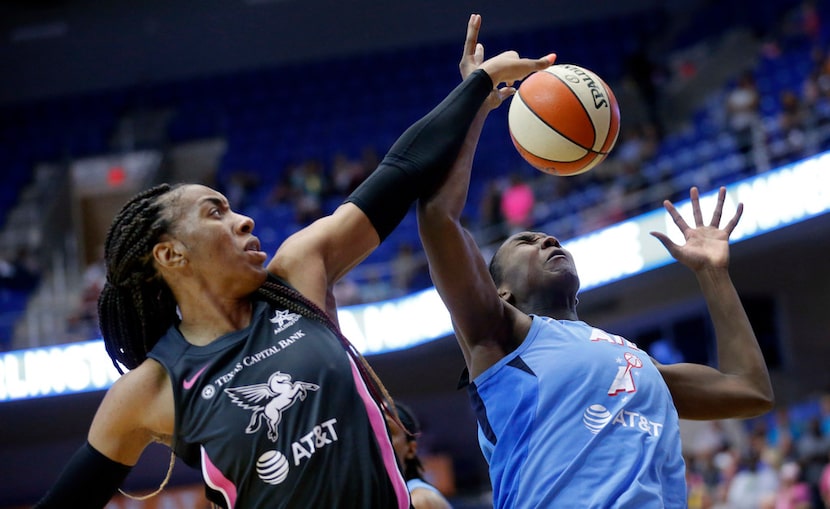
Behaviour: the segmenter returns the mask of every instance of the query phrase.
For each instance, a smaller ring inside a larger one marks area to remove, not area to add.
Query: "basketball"
[[[618,103],[611,89],[601,78],[591,71],[573,64],[555,64],[544,70],[533,73],[522,82],[511,101],[508,114],[508,127],[513,144],[524,159],[538,170],[557,176],[571,176],[587,172],[603,161],[615,145],[620,127],[620,115]]]

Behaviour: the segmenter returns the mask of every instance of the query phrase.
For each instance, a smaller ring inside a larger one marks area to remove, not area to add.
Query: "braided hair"
[[[107,267],[107,279],[98,301],[100,327],[107,351],[118,371],[123,374],[122,365],[128,369],[134,369],[146,359],[148,353],[168,329],[179,321],[176,301],[169,287],[153,266],[152,247],[166,234],[170,232],[176,218],[171,212],[181,185],[161,184],[138,194],[125,204],[110,226],[105,243],[105,256]],[[397,420],[397,413],[391,398],[382,383],[366,360],[348,340],[326,313],[296,290],[270,275],[254,296],[325,324],[338,339],[347,353],[354,361],[374,400]]]
[[[337,337],[346,352],[354,361],[361,376],[366,383],[374,400],[400,425],[406,430],[400,421],[394,402],[383,384],[366,359],[342,333],[339,328],[332,320],[329,315],[295,289],[283,283],[274,276],[270,276],[256,292],[270,304],[280,306],[322,323]]]
[[[395,406],[400,420],[403,425],[403,430],[406,436],[407,443],[416,441],[421,432],[420,424],[417,418],[411,409],[405,404],[396,401]],[[404,479],[408,481],[412,479],[423,479],[424,468],[419,456],[416,454],[411,457],[404,459],[404,469],[403,473]]]
[[[147,354],[167,329],[177,321],[177,304],[170,289],[153,266],[152,249],[162,236],[170,231],[173,219],[166,211],[171,201],[162,199],[169,195],[175,199],[173,192],[182,186],[161,184],[138,194],[126,203],[111,224],[106,237],[104,249],[107,268],[106,282],[98,298],[99,324],[107,351],[118,371],[123,374],[122,365],[128,369],[133,369],[146,359]]]

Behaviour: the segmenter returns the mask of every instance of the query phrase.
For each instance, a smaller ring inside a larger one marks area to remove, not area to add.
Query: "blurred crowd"
[[[28,250],[24,248],[20,248],[11,253],[6,253],[0,256],[0,289],[14,291],[29,291],[35,288],[40,280],[41,270],[40,265],[36,257]]]
[[[471,216],[464,219],[483,247],[496,245],[512,233],[554,221],[557,236],[568,239],[600,229],[654,208],[664,199],[683,199],[688,187],[675,182],[680,170],[671,165],[659,166],[658,161],[668,159],[664,142],[678,129],[660,116],[659,105],[667,80],[667,64],[650,56],[644,44],[630,55],[617,94],[636,98],[638,113],[627,111],[615,148],[600,166],[585,174],[567,178],[552,178],[524,164],[488,171],[479,184],[481,192],[472,194]],[[707,113],[716,124],[712,136],[727,137],[727,144],[742,161],[733,174],[723,175],[727,182],[760,173],[830,148],[830,136],[821,136],[830,124],[830,48],[815,1],[805,0],[774,32],[767,35],[759,48],[759,66],[785,66],[789,49],[809,47],[810,67],[799,86],[786,86],[774,97],[765,96],[757,85],[757,72],[749,68],[730,81]],[[236,209],[245,213],[249,208],[287,211],[277,221],[292,224],[281,230],[287,234],[334,210],[373,170],[379,162],[377,148],[367,145],[356,158],[338,151],[327,160],[314,158],[287,163],[275,181],[264,182],[258,173],[244,168],[229,168],[219,186]],[[427,264],[415,238],[391,237],[392,253],[383,259],[369,259],[334,289],[340,305],[350,305],[396,298],[430,286]],[[72,317],[71,327],[82,331],[95,330],[97,318],[93,304],[99,283],[95,277],[85,276],[77,311]],[[695,184],[703,188],[713,185],[712,176],[701,171],[694,175]],[[704,158],[692,162],[698,166],[723,162]],[[681,74],[692,76],[697,71],[687,64]],[[101,270],[93,264],[89,273]]]
[[[683,437],[687,466],[689,509],[813,509],[830,508],[830,393],[826,393],[797,405],[780,408],[766,416],[748,421],[725,421],[689,423],[693,430]]]

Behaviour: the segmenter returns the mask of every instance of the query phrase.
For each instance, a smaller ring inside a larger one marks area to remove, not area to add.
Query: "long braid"
[[[163,184],[140,193],[125,204],[109,228],[105,243],[105,256],[107,267],[106,282],[98,299],[99,323],[107,351],[119,372],[123,374],[122,365],[129,369],[133,369],[146,359],[147,354],[167,329],[177,320],[176,303],[169,288],[153,267],[152,250],[162,235],[170,230],[171,218],[163,212],[167,209],[163,196],[180,187]]]
[[[332,331],[339,340],[349,356],[353,358],[363,379],[367,384],[374,400],[387,413],[405,430],[408,430],[400,421],[396,407],[392,398],[383,384],[366,359],[342,333],[339,328],[325,312],[299,292],[274,278],[270,278],[258,289],[258,293],[270,303],[282,306],[290,310],[322,323]]]

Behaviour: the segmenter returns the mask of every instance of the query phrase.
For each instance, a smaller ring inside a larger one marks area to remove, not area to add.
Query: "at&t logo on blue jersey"
[[[652,421],[643,415],[636,412],[623,409],[619,411],[616,415],[612,415],[607,408],[599,404],[593,404],[583,414],[583,422],[586,427],[591,433],[596,434],[608,425],[634,429],[647,433],[652,436],[659,437],[663,427],[662,423]]]

